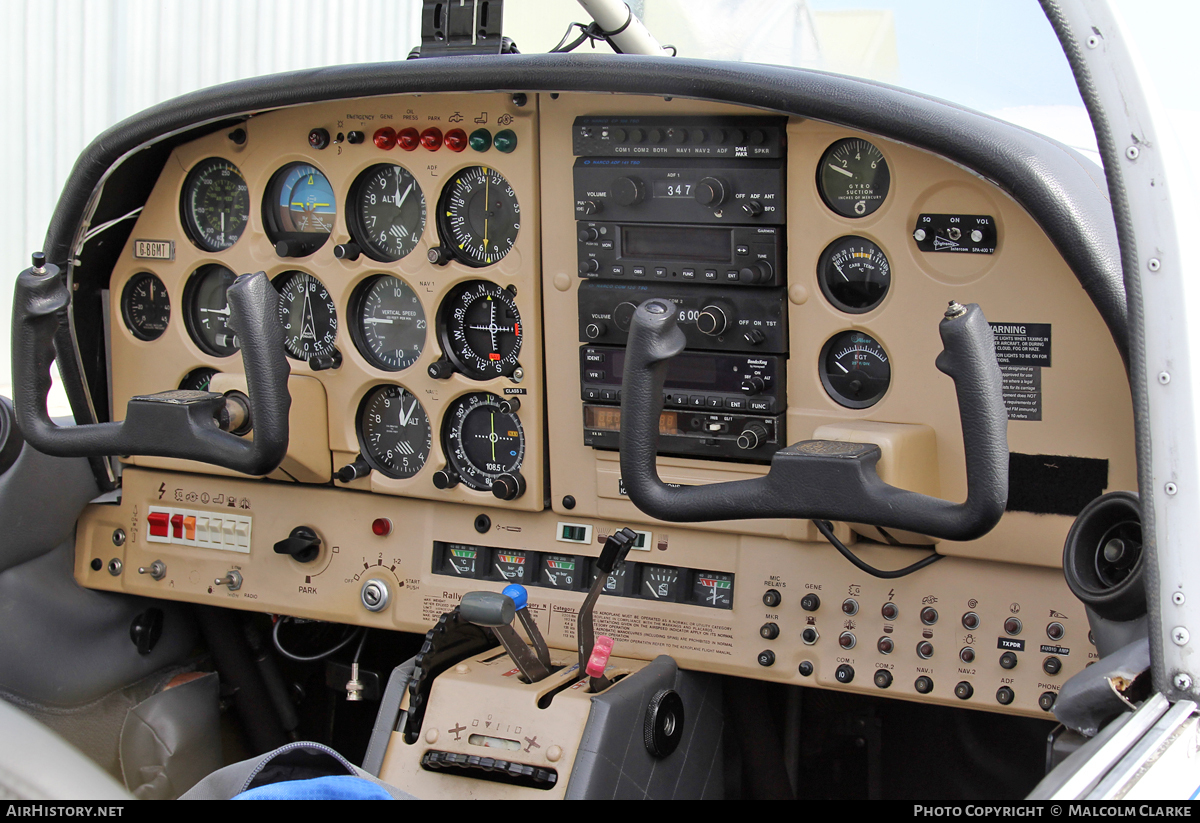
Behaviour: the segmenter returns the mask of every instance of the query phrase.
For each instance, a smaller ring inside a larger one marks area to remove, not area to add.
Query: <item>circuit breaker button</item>
[[[170,519],[172,530],[172,537],[176,539],[183,539],[183,525],[184,515],[176,513]]]
[[[147,521],[149,525],[149,534],[153,537],[168,537],[168,525],[170,517],[169,513],[164,511],[159,511],[155,512],[150,512],[147,516]]]
[[[186,539],[195,541],[196,537],[196,528],[197,518],[194,516],[187,516],[183,518],[184,535]]]

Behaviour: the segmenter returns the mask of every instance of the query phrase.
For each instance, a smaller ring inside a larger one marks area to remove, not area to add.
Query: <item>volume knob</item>
[[[723,179],[715,177],[705,177],[700,180],[697,186],[695,198],[702,206],[716,207],[724,203],[728,195],[728,185]]]
[[[710,336],[720,336],[728,327],[728,318],[723,309],[714,305],[708,305],[703,308],[697,317],[696,326],[701,333]]]
[[[636,177],[623,177],[617,179],[612,186],[612,197],[620,206],[631,206],[641,202],[644,198],[644,183]]]

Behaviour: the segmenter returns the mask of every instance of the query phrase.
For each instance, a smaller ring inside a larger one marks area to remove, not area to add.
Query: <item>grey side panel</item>
[[[399,719],[401,703],[416,665],[416,657],[413,657],[393,669],[384,692],[362,766],[365,771],[373,775],[379,774],[392,733],[396,730]]]
[[[88,590],[77,585],[73,577],[73,518],[70,538],[49,553],[0,574],[0,691],[43,706],[68,707],[90,702],[184,659],[196,644],[197,634],[189,610],[185,605]],[[140,656],[128,633],[134,617],[151,606],[164,611],[163,635],[150,654]]]
[[[723,727],[721,680],[715,676],[679,670],[672,658],[664,655],[655,659],[651,664],[592,699],[592,708],[566,792],[566,799],[721,799],[724,793],[722,749]],[[645,711],[650,698],[660,689],[675,689],[684,701],[685,733],[677,751],[662,759],[654,758],[642,742]]]
[[[125,720],[120,737],[120,762],[125,783],[139,799],[174,799],[222,765],[219,708],[219,680],[215,673],[208,674],[153,695],[130,710]]]
[[[0,573],[48,552],[68,539],[73,539],[75,523],[86,504],[99,493],[88,460],[81,458],[66,459],[47,456],[26,444],[14,465],[0,477],[0,523],[3,527],[0,543]]]
[[[18,800],[130,800],[130,796],[118,783],[98,766],[51,731],[15,707],[0,701],[0,779],[0,798]]]

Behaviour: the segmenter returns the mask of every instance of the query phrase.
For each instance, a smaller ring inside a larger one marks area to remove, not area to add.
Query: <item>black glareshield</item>
[[[85,456],[144,455],[193,459],[252,475],[265,475],[278,467],[286,454],[289,440],[288,417],[291,400],[287,384],[289,369],[284,352],[282,329],[278,321],[278,296],[263,272],[240,277],[228,290],[231,327],[238,333],[246,376],[254,435],[252,442],[220,430],[216,419],[226,400],[221,394],[176,390],[131,398],[124,421],[59,428],[50,420],[46,400],[51,386],[51,368],[56,358],[54,339],[60,321],[70,303],[70,294],[58,267],[48,264],[21,272],[15,288],[12,333],[14,404],[18,426],[28,442],[43,453],[65,457]]]
[[[851,522],[910,531],[942,539],[973,540],[993,529],[1005,510],[1008,491],[1007,415],[1003,401],[1001,374],[994,353],[992,333],[980,308],[972,303],[959,312],[948,312],[939,327],[944,349],[935,362],[939,370],[954,379],[963,431],[968,491],[966,502],[958,504],[890,486],[879,478],[876,467],[882,453],[877,445],[827,441],[804,441],[775,452],[768,475],[748,480],[683,487],[664,484],[657,474],[658,424],[668,360],[683,351],[686,342],[669,301],[651,298],[637,308],[630,328],[622,389],[620,448],[622,478],[630,498],[643,512],[663,520],[681,522],[780,517]]]

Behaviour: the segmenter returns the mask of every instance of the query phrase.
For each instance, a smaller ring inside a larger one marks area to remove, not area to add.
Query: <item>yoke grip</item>
[[[263,272],[239,277],[228,291],[231,325],[239,334],[254,429],[252,441],[221,431],[215,418],[225,402],[220,394],[174,390],[130,399],[125,421],[63,427],[53,424],[46,408],[51,382],[50,370],[56,358],[54,342],[60,316],[69,310],[70,295],[58,266],[48,264],[23,271],[18,277],[14,297],[12,335],[14,408],[19,429],[31,446],[49,455],[65,457],[103,457],[115,455],[142,455],[193,459],[252,475],[265,475],[279,466],[288,448],[290,396],[287,385],[289,372],[278,315],[278,296]]]
[[[622,388],[620,447],[621,475],[630,498],[641,511],[661,520],[682,522],[783,517],[851,522],[909,531],[943,539],[973,540],[992,530],[1006,509],[1008,486],[1007,416],[991,329],[978,305],[952,307],[939,326],[944,349],[935,362],[938,368],[954,380],[963,432],[968,492],[966,501],[960,504],[893,487],[880,479],[876,468],[882,452],[877,445],[826,441],[804,441],[775,452],[767,475],[753,479],[686,487],[663,484],[657,472],[656,461],[663,388],[669,359],[684,350],[685,337],[677,325],[673,303],[653,298],[639,306],[632,319],[626,351]]]

